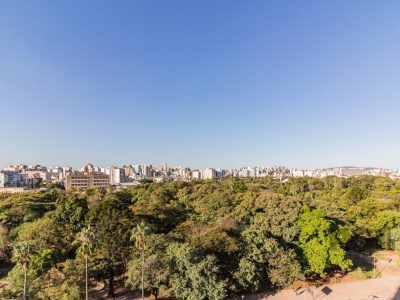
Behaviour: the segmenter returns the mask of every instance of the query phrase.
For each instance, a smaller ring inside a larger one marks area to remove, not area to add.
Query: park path
[[[380,299],[388,300],[400,300],[400,276],[395,276],[384,276],[380,278],[366,280],[335,284],[318,288],[313,288],[306,290],[298,290],[302,294],[298,295],[292,290],[285,290],[278,293],[277,294],[264,297],[257,299],[274,300],[321,300],[319,299],[328,300],[334,299],[341,300],[382,300]],[[321,291],[328,288],[330,293],[326,295]]]
[[[398,259],[398,255],[392,252],[386,251],[382,251],[385,255],[387,259],[379,259],[377,263],[377,270],[378,278],[359,281],[353,281],[341,283],[324,285],[318,288],[305,288],[296,290],[290,289],[284,290],[274,294],[247,295],[242,299],[247,300],[334,300],[400,300],[400,270],[396,263]]]

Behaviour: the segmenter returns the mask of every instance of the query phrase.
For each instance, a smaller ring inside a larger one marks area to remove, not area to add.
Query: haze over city
[[[77,168],[89,162],[105,166],[139,163],[166,163],[198,168],[283,165],[295,168],[315,168],[349,166],[400,168],[398,153],[400,145],[398,130],[400,59],[398,10],[400,5],[397,1],[378,2],[374,1],[254,1],[250,3],[225,1],[169,1],[153,3],[146,1],[97,2],[42,1],[14,3],[3,1],[0,5],[0,110],[3,129],[0,156],[0,166],[15,164],[70,165]]]

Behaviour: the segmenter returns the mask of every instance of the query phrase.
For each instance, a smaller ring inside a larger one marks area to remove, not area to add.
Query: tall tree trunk
[[[85,256],[85,269],[86,285],[86,300],[90,299],[88,297],[88,258],[89,257]]]
[[[109,286],[108,297],[112,297],[113,298],[115,297],[114,286],[114,270],[111,266],[110,271]]]
[[[23,300],[26,300],[26,294],[27,278],[27,267],[28,266],[24,265],[24,277],[23,292]]]
[[[144,300],[144,248],[142,251],[142,272],[141,276],[142,292],[142,300]]]

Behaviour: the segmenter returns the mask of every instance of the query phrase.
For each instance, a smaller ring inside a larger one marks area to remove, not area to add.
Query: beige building
[[[35,182],[49,182],[51,178],[49,172],[42,170],[33,169],[29,169],[25,171],[25,175],[27,176],[28,181]]]
[[[0,187],[0,194],[11,194],[22,193],[34,191],[36,190],[32,189],[31,189],[27,187]]]
[[[207,179],[212,179],[217,177],[216,170],[212,168],[207,168],[202,171],[202,178]]]
[[[68,174],[65,179],[65,188],[68,189],[74,188],[75,189],[86,189],[90,187],[108,187],[110,184],[110,179],[109,175],[108,175],[101,173],[74,172],[69,174]]]

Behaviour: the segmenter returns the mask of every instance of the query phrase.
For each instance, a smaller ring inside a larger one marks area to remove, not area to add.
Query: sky
[[[76,1],[0,1],[0,166],[17,163],[80,166],[89,162],[103,166],[142,163],[181,165],[198,168],[283,165],[295,168],[312,168],[342,166],[368,166],[400,168],[400,1],[288,1],[282,0],[260,1],[233,1],[229,0],[175,1]]]

